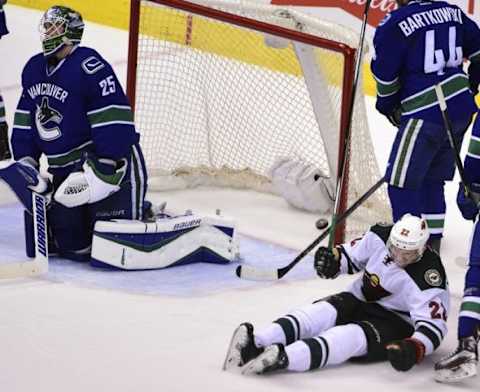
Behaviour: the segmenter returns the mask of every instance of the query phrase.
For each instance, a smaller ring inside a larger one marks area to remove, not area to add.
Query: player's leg
[[[465,279],[464,293],[460,309],[458,325],[458,346],[453,352],[444,358],[435,365],[435,377],[438,381],[445,382],[456,382],[477,375],[478,359],[478,346],[480,338],[480,226],[477,221],[475,226],[471,244],[469,260],[469,267]]]
[[[443,181],[452,178],[454,167],[453,154],[448,145],[447,136],[442,125],[426,122],[420,119],[410,119],[404,121],[399,129],[391,151],[386,173],[386,177],[388,184],[388,193],[392,208],[393,220],[397,220],[406,213],[420,216],[425,213],[431,217],[430,222],[432,229],[433,238],[440,237],[443,230],[442,222],[445,212],[445,202],[443,194]],[[466,128],[470,122],[470,118],[456,122],[453,126],[456,139],[461,141]]]
[[[393,340],[402,339],[411,335],[413,331],[412,326],[396,315],[375,304],[362,303],[358,307],[356,317],[365,318],[365,321],[359,321],[342,325],[338,325],[324,331],[318,336],[297,341],[287,346],[277,344],[267,347],[264,352],[246,366],[243,373],[247,374],[254,373],[260,374],[280,369],[300,372],[322,368],[328,366],[340,364],[352,358],[366,362],[382,360],[386,359],[385,344]]]
[[[316,336],[338,324],[344,324],[355,317],[359,302],[351,293],[343,292],[295,309],[266,326],[255,331],[250,323],[244,323],[239,326],[234,333],[229,347],[224,365],[225,369],[237,366],[242,366],[260,354],[264,348],[274,344],[280,344],[286,347],[299,340],[312,338]]]
[[[426,179],[423,184],[421,191],[422,216],[426,220],[429,229],[430,237],[428,243],[433,250],[440,254],[441,238],[443,237],[444,225],[446,210],[446,205],[444,193],[444,180]]]
[[[11,158],[11,154],[9,145],[8,128],[5,115],[5,109],[4,102],[0,93],[0,161],[7,160]]]
[[[88,206],[83,206],[68,208],[53,201],[47,211],[50,231],[52,238],[52,242],[55,246],[55,251],[61,257],[76,261],[80,261],[84,262],[89,260],[90,256],[92,233],[90,222],[88,218]]]
[[[283,345],[288,345],[298,340],[317,336],[322,332],[334,326],[337,320],[338,310],[332,303],[336,303],[338,307],[352,309],[356,308],[354,304],[357,300],[350,293],[342,293],[323,300],[294,309],[288,314],[279,318],[270,324],[264,327],[254,331],[253,325],[249,323],[242,323],[234,332],[229,346],[224,364],[224,369],[235,367],[242,366],[259,355],[263,350],[263,348],[279,342]],[[328,300],[335,297],[333,301]]]

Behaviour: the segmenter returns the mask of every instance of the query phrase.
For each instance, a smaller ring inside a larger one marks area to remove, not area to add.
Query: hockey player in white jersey
[[[280,318],[264,328],[256,329],[249,323],[243,323],[234,331],[224,364],[224,370],[242,366],[242,374],[261,374],[280,369],[301,372],[339,364],[349,360],[368,362],[388,359],[393,367],[400,371],[407,371],[437,349],[447,332],[446,320],[449,307],[449,295],[445,273],[439,255],[426,246],[429,235],[426,223],[423,219],[407,214],[394,225],[375,225],[360,239],[338,246],[332,250],[320,246],[315,255],[315,269],[321,278],[332,279],[341,274],[352,274],[363,270],[363,276],[355,281],[344,291],[299,308]]]

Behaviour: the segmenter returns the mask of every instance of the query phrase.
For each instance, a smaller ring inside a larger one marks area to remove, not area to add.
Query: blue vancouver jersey
[[[3,9],[3,5],[0,4],[0,38],[4,35],[8,34],[9,32],[7,28],[6,23],[5,13]]]
[[[470,72],[470,83],[477,85],[480,66],[480,29],[459,7],[443,1],[425,1],[415,0],[387,15],[377,28],[374,37],[374,53],[371,66],[377,85],[377,109],[384,114],[389,114],[401,106],[402,116],[418,118],[437,123],[442,123],[441,114],[438,108],[434,85],[440,84],[448,103],[450,116],[453,121],[470,115],[476,111],[476,106],[470,90],[469,77],[463,72],[463,61],[466,57],[471,61]]]
[[[12,137],[12,149],[16,160],[28,155],[37,161],[42,153],[47,156],[50,173],[65,175],[75,168],[75,163],[81,161],[86,151],[93,152],[97,157],[118,160],[129,156],[133,145],[139,142],[139,136],[135,130],[131,108],[120,84],[111,66],[95,50],[84,47],[76,47],[67,57],[59,62],[54,69],[47,70],[47,62],[42,53],[31,58],[24,68],[22,75],[22,95],[19,101],[15,115]]]

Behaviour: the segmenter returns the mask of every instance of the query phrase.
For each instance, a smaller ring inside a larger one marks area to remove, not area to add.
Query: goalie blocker
[[[239,254],[238,244],[235,238],[235,225],[233,221],[219,215],[213,216],[202,216],[195,214],[191,214],[173,217],[163,214],[151,222],[124,220],[98,221],[95,225],[92,247],[91,262],[93,266],[129,270],[156,269],[199,262],[205,262],[219,264],[226,264],[236,259]]]

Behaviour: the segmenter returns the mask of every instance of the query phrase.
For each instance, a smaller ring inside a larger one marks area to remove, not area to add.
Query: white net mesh
[[[292,157],[313,164],[330,175],[334,184],[336,180],[341,113],[348,109],[342,106],[344,58],[342,54],[326,49],[293,42],[253,30],[156,4],[152,1],[141,1],[135,109],[136,124],[142,135],[142,142],[150,177],[150,189],[169,189],[203,184],[250,188],[271,192],[268,170],[278,157]],[[196,1],[201,4],[238,15],[322,37],[354,47],[358,44],[358,35],[342,27],[324,22],[290,9],[245,2]],[[357,93],[353,119],[348,193],[349,206],[380,178],[368,128],[361,81]],[[347,230],[353,236],[376,221],[390,219],[386,196],[383,190],[373,195],[348,223]]]

